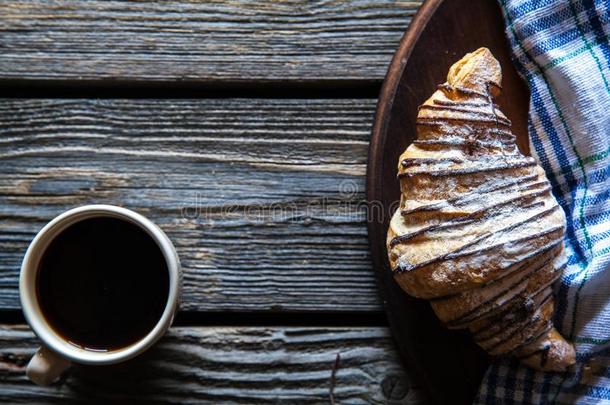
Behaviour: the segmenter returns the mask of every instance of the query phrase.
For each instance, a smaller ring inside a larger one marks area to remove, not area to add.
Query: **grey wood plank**
[[[63,381],[50,387],[37,387],[26,380],[24,373],[26,364],[39,342],[26,326],[0,326],[0,403],[70,403],[116,401],[127,403],[291,403],[308,404],[329,402],[330,378],[337,354],[341,354],[333,393],[337,403],[364,404],[376,403],[393,404],[413,404],[424,403],[418,387],[410,387],[385,328],[284,328],[280,327],[218,328],[184,327],[173,328],[155,347],[132,361],[118,365],[102,367],[75,366]]]
[[[161,226],[175,243],[185,271],[182,310],[199,311],[380,311],[368,248],[363,191],[369,133],[376,101],[369,99],[331,100],[227,99],[177,100],[32,100],[0,99],[0,309],[18,309],[18,272],[23,253],[36,232],[53,217],[70,208],[90,203],[105,203],[125,206],[144,214]]]
[[[234,82],[323,81],[382,80],[393,52],[421,1],[360,0],[342,1],[275,0],[261,1],[242,0],[194,2],[190,1],[58,1],[33,0],[29,1],[4,1],[0,13],[0,79],[66,80],[135,81],[195,81],[203,83]]]

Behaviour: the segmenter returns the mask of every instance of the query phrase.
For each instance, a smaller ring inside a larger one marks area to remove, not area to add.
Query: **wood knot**
[[[382,392],[385,398],[391,400],[400,400],[404,399],[407,395],[409,391],[410,387],[405,375],[390,375],[385,377],[381,383]]]

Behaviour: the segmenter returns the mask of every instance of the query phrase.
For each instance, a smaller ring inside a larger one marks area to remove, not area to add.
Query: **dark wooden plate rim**
[[[427,0],[422,5],[414,17],[405,33],[400,41],[399,46],[392,59],[382,86],[377,104],[368,157],[366,193],[368,201],[370,201],[375,187],[381,184],[374,181],[376,175],[381,174],[377,162],[372,160],[383,147],[386,139],[385,135],[389,117],[389,112],[394,103],[397,88],[403,72],[409,58],[416,44],[424,29],[435,12],[444,0]]]
[[[409,59],[421,35],[439,7],[443,4],[444,0],[426,0],[416,14],[401,40],[399,46],[392,59],[381,89],[377,105],[368,156],[366,187],[366,197],[369,204],[373,203],[377,204],[383,195],[384,182],[380,180],[383,169],[383,161],[377,158],[385,149],[389,122],[400,82]],[[427,401],[438,402],[439,398],[431,391],[436,384],[430,381],[420,359],[416,358],[417,355],[404,348],[404,344],[395,340],[399,337],[397,324],[393,322],[389,314],[386,301],[389,297],[384,296],[388,290],[387,281],[380,272],[386,270],[384,261],[386,254],[383,247],[376,243],[377,237],[371,237],[379,231],[379,224],[373,220],[369,220],[367,225],[369,237],[369,243],[377,283],[391,331],[402,360],[408,366],[407,371],[412,382],[423,387],[422,398]]]
[[[399,46],[392,59],[383,83],[378,100],[369,148],[366,177],[366,198],[369,203],[376,200],[382,193],[383,182],[378,180],[381,174],[381,160],[375,159],[385,147],[386,135],[390,112],[394,103],[398,85],[409,58],[420,36],[433,15],[444,0],[427,0],[422,5],[414,17],[400,41]],[[370,235],[376,231],[373,221],[367,223],[370,247],[375,273],[384,268],[380,260],[382,253],[378,251],[378,246],[374,244]],[[411,377],[419,375],[423,372],[418,362],[413,359],[399,347],[400,353],[403,358],[407,358]],[[390,328],[393,336],[396,337],[395,325],[390,321]],[[378,285],[384,281],[376,273],[376,281]],[[380,293],[385,288],[379,288]],[[384,308],[386,303],[384,299]]]
[[[499,5],[490,0],[426,0],[405,33],[393,57],[380,92],[369,148],[366,185],[366,195],[372,215],[382,209],[382,219],[368,215],[368,236],[377,285],[393,337],[402,359],[409,366],[405,369],[414,383],[419,384],[430,399],[440,403],[471,403],[490,360],[465,331],[450,331],[442,327],[426,302],[409,297],[398,287],[389,271],[385,241],[389,211],[397,198],[398,184],[387,176],[395,172],[398,156],[415,132],[415,117],[407,114],[415,113],[415,103],[420,104],[428,97],[453,63],[463,55],[481,46],[486,46],[493,52],[503,68],[503,91],[497,102],[513,123],[512,130],[517,137],[517,144],[523,153],[528,154],[527,115],[529,96],[526,86],[511,63],[510,47],[504,34],[504,23]],[[472,27],[472,18],[481,20],[480,26]],[[431,65],[427,62],[438,57],[439,64]],[[470,8],[465,17],[461,11]]]

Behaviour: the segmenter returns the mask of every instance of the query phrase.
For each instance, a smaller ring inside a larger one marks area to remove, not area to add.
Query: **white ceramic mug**
[[[26,372],[29,379],[40,385],[46,385],[55,381],[72,362],[93,365],[106,365],[121,362],[139,355],[155,343],[169,329],[178,306],[181,282],[181,272],[179,260],[173,245],[164,232],[153,223],[140,214],[124,208],[108,205],[88,205],[69,210],[52,220],[37,234],[27,250],[21,267],[19,287],[22,310],[27,321],[35,333],[42,340],[42,345],[28,364]],[[45,250],[53,239],[69,226],[82,220],[96,217],[112,217],[130,222],[140,227],[156,242],[164,256],[169,274],[169,292],[165,308],[157,323],[149,333],[135,343],[124,348],[105,352],[100,352],[83,349],[71,344],[54,331],[45,319],[41,311],[36,292],[36,278],[39,262]]]

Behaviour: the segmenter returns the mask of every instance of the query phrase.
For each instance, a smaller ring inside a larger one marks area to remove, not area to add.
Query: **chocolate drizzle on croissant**
[[[565,230],[565,216],[554,197],[544,172],[531,157],[523,156],[517,149],[510,122],[492,99],[501,91],[501,70],[498,62],[487,48],[482,48],[467,55],[451,67],[446,82],[419,109],[417,120],[417,138],[400,157],[398,167],[401,190],[400,208],[393,215],[388,232],[388,255],[395,278],[401,287],[412,296],[428,299],[440,320],[449,328],[468,328],[479,345],[492,355],[509,355],[538,370],[563,371],[575,362],[574,348],[553,328],[554,299],[551,286],[560,277],[566,263],[563,241]]]

